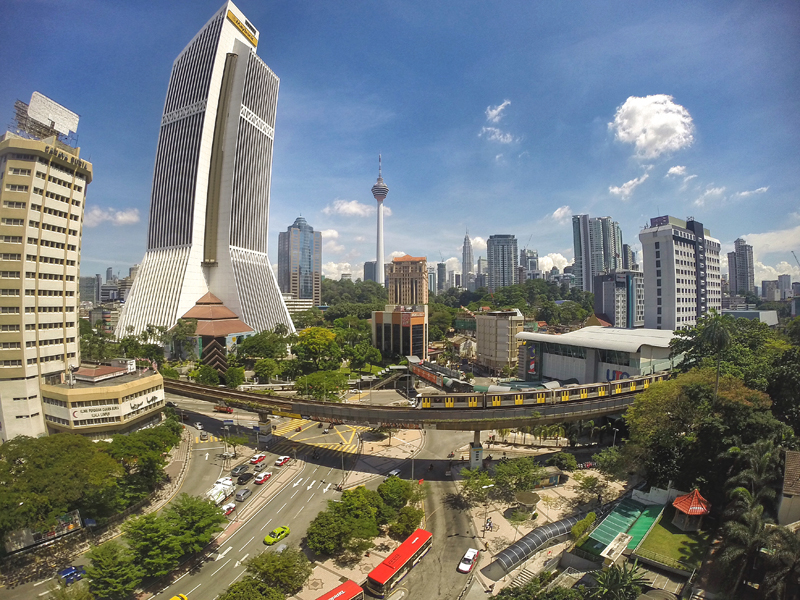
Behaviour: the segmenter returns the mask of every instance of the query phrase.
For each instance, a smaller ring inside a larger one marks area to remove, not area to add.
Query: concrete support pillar
[[[473,470],[481,468],[483,457],[483,449],[481,443],[481,431],[477,429],[474,433],[474,439],[470,446],[470,464],[469,468]]]

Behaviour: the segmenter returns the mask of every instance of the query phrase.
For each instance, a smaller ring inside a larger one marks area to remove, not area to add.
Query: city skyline
[[[290,223],[300,210],[324,232],[326,276],[361,272],[364,261],[375,259],[375,206],[367,188],[374,180],[374,155],[382,152],[393,191],[386,201],[385,260],[406,252],[438,262],[441,251],[450,269],[459,271],[463,230],[470,229],[475,258],[486,255],[485,240],[505,231],[539,252],[542,271],[573,261],[570,219],[573,214],[609,215],[619,223],[634,251],[641,251],[637,233],[651,218],[665,214],[692,215],[713,230],[726,254],[738,237],[754,247],[755,281],[773,280],[785,272],[800,280],[800,271],[788,251],[800,236],[800,211],[796,199],[797,84],[791,60],[798,48],[798,7],[793,4],[665,7],[627,3],[609,10],[590,5],[534,7],[521,3],[496,8],[468,2],[455,20],[446,4],[432,7],[418,3],[318,7],[240,2],[240,8],[261,29],[259,55],[283,78],[275,136],[271,217]],[[0,47],[16,60],[4,62],[1,107],[38,89],[82,116],[81,145],[94,162],[96,179],[88,199],[81,274],[101,273],[110,263],[116,272],[140,261],[145,249],[149,199],[163,98],[173,58],[221,4],[217,1],[163,6],[152,3],[94,10],[89,7],[34,7],[14,1],[7,8],[11,20],[33,13],[44,33],[74,27],[73,55],[87,59],[80,81],[59,68],[57,51],[12,29]],[[369,32],[388,20],[393,23],[393,38],[376,47]],[[277,229],[269,237],[269,260],[277,264]],[[646,125],[664,124],[664,135],[647,135]]]

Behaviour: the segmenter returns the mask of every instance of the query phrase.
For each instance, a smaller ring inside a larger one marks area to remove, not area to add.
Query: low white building
[[[674,335],[672,331],[644,329],[622,329],[596,326],[592,326],[560,335],[531,332],[519,332],[515,338],[522,343],[519,353],[520,362],[518,372],[519,379],[532,382],[563,381],[574,380],[581,384],[604,382],[669,370],[680,361],[682,357],[671,358],[669,345]]]

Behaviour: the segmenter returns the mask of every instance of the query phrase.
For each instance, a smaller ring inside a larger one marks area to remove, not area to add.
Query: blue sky
[[[466,228],[476,240],[474,255],[485,255],[483,240],[496,233],[510,233],[560,267],[572,260],[571,214],[609,215],[621,224],[624,241],[638,247],[638,230],[656,215],[693,216],[705,224],[728,251],[740,235],[755,246],[757,282],[787,272],[800,281],[800,272],[789,251],[800,252],[800,105],[800,5],[796,2],[598,2],[372,1],[325,2],[241,0],[237,4],[261,33],[258,53],[281,79],[275,142],[269,235],[272,261],[277,263],[277,237],[300,213],[325,236],[325,275],[361,274],[362,263],[375,257],[375,203],[369,191],[377,176],[377,155],[382,152],[389,213],[385,222],[386,253],[410,253],[438,261],[440,251],[454,269]],[[83,240],[82,275],[104,272],[107,265],[123,274],[144,255],[151,180],[160,118],[172,61],[221,4],[220,0],[181,2],[6,1],[0,45],[0,111],[10,123],[14,101],[38,91],[80,114],[79,145],[94,167]]]

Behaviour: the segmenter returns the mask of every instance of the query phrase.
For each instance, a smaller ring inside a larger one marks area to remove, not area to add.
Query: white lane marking
[[[213,576],[228,564],[232,559],[228,559],[226,562],[215,571],[212,573],[212,577]]]
[[[302,507],[304,508],[301,508],[295,516],[295,519],[299,516],[304,509],[306,507]]]
[[[246,571],[247,570],[243,571],[238,575],[230,582],[228,587],[229,587],[235,583]]]
[[[279,512],[285,508],[287,504],[288,503],[284,503],[284,504],[280,509],[279,508],[277,512]]]
[[[241,565],[249,556],[249,553],[242,558],[240,560],[236,562],[235,567],[237,567]]]
[[[254,536],[243,545],[242,548],[240,548],[239,552],[243,551],[246,546],[256,537]]]
[[[330,482],[325,488],[323,491],[323,493],[327,492],[330,488],[332,484]]]
[[[299,491],[300,490],[296,491],[295,491],[293,495],[291,496],[292,500],[295,496]]]
[[[203,584],[198,584],[197,586],[185,594],[187,595],[187,596],[200,587]]]
[[[39,597],[52,593],[49,590],[38,594]]]
[[[51,577],[33,584],[34,587],[38,586],[47,582],[55,578]]]
[[[305,483],[309,483],[307,482],[311,479],[309,478],[311,477],[307,478],[304,484],[305,486]]]
[[[313,497],[315,494],[316,493],[312,493],[312,494],[307,501],[307,503],[310,502],[310,501]]]
[[[262,531],[268,526],[272,519],[271,519],[265,523],[263,527],[262,525],[261,531]]]
[[[311,489],[316,483],[316,480],[314,480],[309,486],[308,484],[307,491]]]
[[[209,455],[209,454],[207,451],[205,455],[205,459],[207,462]]]
[[[293,485],[293,487],[297,487],[302,481],[302,477],[300,477]]]

